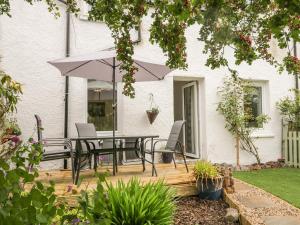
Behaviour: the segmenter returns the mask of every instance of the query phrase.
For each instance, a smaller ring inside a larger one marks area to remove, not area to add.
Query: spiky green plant
[[[174,190],[167,186],[161,181],[143,184],[136,178],[133,178],[126,184],[120,179],[115,186],[110,183],[107,183],[103,177],[99,177],[99,181],[96,189],[90,197],[87,193],[84,193],[80,201],[81,209],[86,219],[92,224],[139,225],[147,225],[151,224],[156,225],[168,225],[172,224],[175,210],[175,194]],[[106,187],[103,186],[106,182]]]
[[[197,180],[200,179],[212,179],[218,177],[219,174],[217,168],[211,163],[207,161],[201,160],[200,160],[196,162],[194,167],[193,172],[194,175]]]

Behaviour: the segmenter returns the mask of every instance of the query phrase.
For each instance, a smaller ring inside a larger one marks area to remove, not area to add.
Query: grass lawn
[[[256,171],[242,172],[241,171],[233,173],[234,177],[251,184],[256,186],[264,190],[273,194],[299,208],[300,208],[300,169],[292,168],[278,168],[276,169],[264,169]]]

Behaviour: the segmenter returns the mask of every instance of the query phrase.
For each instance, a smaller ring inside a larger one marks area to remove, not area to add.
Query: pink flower
[[[16,144],[20,142],[21,141],[19,137],[18,136],[14,136],[9,139]]]

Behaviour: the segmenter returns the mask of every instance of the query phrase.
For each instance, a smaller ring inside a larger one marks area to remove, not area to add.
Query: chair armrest
[[[42,142],[45,147],[59,146],[63,146],[68,148],[72,148],[72,143],[70,139],[66,138],[44,138],[46,139],[42,139]]]
[[[162,142],[166,142],[169,140],[167,139],[156,138],[154,139],[153,140],[153,149],[150,149],[150,152],[152,152],[152,150],[155,151],[155,147],[157,144],[158,143]],[[145,141],[144,145],[145,147],[145,153],[149,154],[149,152],[146,147],[147,143],[152,139],[147,139],[149,140]]]

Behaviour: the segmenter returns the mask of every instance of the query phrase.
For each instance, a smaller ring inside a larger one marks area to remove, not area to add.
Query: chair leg
[[[152,157],[152,176],[154,176],[154,172],[157,177],[157,171],[155,167],[155,161],[154,163],[155,156],[155,152],[153,151],[151,155]]]
[[[118,172],[118,158],[117,160],[118,156],[117,158],[118,155],[116,151],[115,156],[115,169],[117,174]]]
[[[181,144],[181,150],[184,161],[187,172],[189,172],[188,166],[186,161],[186,157],[184,152],[184,148]]]
[[[175,159],[175,152],[174,154],[173,152],[172,157],[174,164],[175,168],[177,168],[176,162]]]
[[[116,158],[115,160],[116,156],[116,154],[114,151],[113,156],[113,161],[112,159],[113,168],[113,175],[117,174],[116,173],[116,167],[115,169],[116,163]]]
[[[80,171],[81,163],[81,161],[79,157],[77,160],[77,167],[76,172],[75,183],[77,186],[78,183]]]
[[[97,162],[99,155],[95,153],[94,156],[94,169],[96,173],[97,171]]]
[[[92,160],[93,154],[90,154],[88,161],[89,159],[89,169],[92,169]]]

